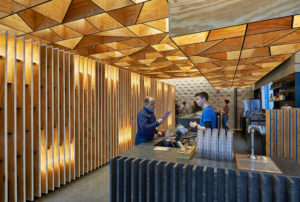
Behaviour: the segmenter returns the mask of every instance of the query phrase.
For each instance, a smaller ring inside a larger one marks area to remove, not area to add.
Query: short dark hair
[[[183,104],[186,104],[186,101],[183,101]]]
[[[199,97],[198,96],[201,98],[205,98],[207,102],[209,98],[209,97],[207,93],[205,92],[199,92],[195,94],[195,97]]]
[[[223,101],[227,104],[230,102],[228,101],[230,100],[226,99]]]

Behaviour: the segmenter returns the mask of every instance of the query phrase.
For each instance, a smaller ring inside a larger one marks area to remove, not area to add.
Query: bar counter
[[[154,145],[163,138],[157,138],[152,141],[137,146],[110,160],[110,191],[111,201],[170,201],[174,202],[179,201],[261,201],[270,201],[274,200],[283,201],[300,201],[300,165],[294,161],[271,158],[283,173],[282,175],[269,173],[264,173],[251,171],[237,170],[237,166],[235,162],[227,162],[199,159],[197,153],[190,160],[180,159],[176,158],[178,148],[172,148],[168,151],[153,151]]]

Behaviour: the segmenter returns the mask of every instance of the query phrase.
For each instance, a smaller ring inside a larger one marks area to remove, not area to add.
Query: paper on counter
[[[156,148],[155,146],[153,150],[158,151],[169,151],[169,148],[167,147],[156,146]]]

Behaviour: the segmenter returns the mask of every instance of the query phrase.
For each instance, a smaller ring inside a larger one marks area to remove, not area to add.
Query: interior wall
[[[100,63],[96,61],[45,45],[13,36],[9,36],[4,31],[0,36],[0,177],[0,201],[21,201],[32,200],[57,188],[109,162],[109,159],[128,149],[133,146],[137,129],[136,119],[137,114],[144,104],[144,97],[150,95],[157,98],[160,107],[156,109],[157,116],[161,116],[164,112],[174,108],[175,90],[173,86],[140,75],[129,71]],[[160,128],[172,128],[175,123],[175,116],[173,113]]]
[[[194,77],[196,78],[173,79],[167,79],[162,81],[175,86],[176,92],[176,98],[179,102],[180,106],[185,100],[190,107],[192,106],[195,99],[195,93],[204,91],[209,94],[209,101],[210,105],[215,109],[213,110],[220,110],[223,106],[225,98],[230,100],[229,107],[230,110],[229,115],[228,126],[233,129],[234,125],[234,89],[232,88],[215,89],[204,77]],[[238,91],[238,127],[240,126],[239,121],[239,116],[243,111],[243,100],[246,99],[253,98],[254,95],[252,86],[248,88],[239,88]]]

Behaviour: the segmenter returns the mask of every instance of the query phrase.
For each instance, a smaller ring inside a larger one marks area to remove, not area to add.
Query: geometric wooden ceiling
[[[121,67],[150,77],[161,78],[172,78],[205,76],[212,85],[217,88],[250,86],[287,59],[300,49],[300,16],[291,16],[204,32],[170,38],[168,27],[168,2],[164,0],[50,0],[5,0],[4,4],[0,6],[0,31],[6,30],[11,33],[72,51],[84,56],[92,57],[104,63]]]

